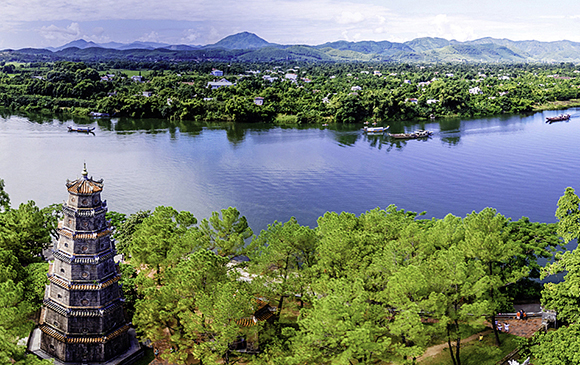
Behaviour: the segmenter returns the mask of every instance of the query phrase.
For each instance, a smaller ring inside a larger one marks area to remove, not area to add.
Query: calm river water
[[[190,211],[200,220],[213,212],[234,205],[245,216],[256,233],[274,221],[286,221],[294,215],[301,224],[314,227],[318,217],[329,211],[346,211],[358,214],[376,207],[386,208],[390,203],[411,211],[426,211],[426,216],[441,218],[450,213],[460,216],[490,206],[514,220],[527,215],[532,221],[555,222],[556,203],[568,185],[580,189],[580,109],[565,110],[573,116],[569,122],[545,124],[545,118],[562,112],[551,111],[525,116],[505,116],[480,119],[434,121],[421,124],[393,123],[390,130],[397,132],[427,129],[435,132],[431,139],[391,142],[387,136],[366,136],[358,126],[345,126],[285,128],[260,125],[232,125],[167,127],[163,121],[122,119],[86,121],[87,125],[96,127],[94,135],[67,132],[67,126],[74,122],[8,115],[0,116],[0,178],[4,179],[13,206],[32,199],[40,206],[63,201],[67,196],[65,181],[80,176],[84,161],[92,177],[105,180],[104,196],[111,210],[130,213],[163,205]]]

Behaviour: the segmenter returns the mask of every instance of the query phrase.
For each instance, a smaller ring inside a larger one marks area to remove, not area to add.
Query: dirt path
[[[435,356],[440,353],[443,349],[448,348],[448,344],[447,343],[443,343],[443,344],[433,346],[428,348],[425,352],[417,361],[420,362],[426,359],[426,358]],[[484,336],[492,332],[491,328],[481,332],[473,335],[465,339],[461,340],[461,344],[468,342],[476,340],[480,335],[484,335]]]

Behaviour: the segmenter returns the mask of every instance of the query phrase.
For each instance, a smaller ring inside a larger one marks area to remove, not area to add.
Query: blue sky
[[[174,44],[211,44],[231,34],[245,31],[252,32],[270,42],[285,44],[317,44],[339,40],[355,41],[366,40],[402,42],[420,37],[430,36],[463,41],[486,37],[545,41],[570,40],[580,42],[580,0],[547,0],[488,0],[466,1],[432,0],[406,0],[402,1],[382,0],[139,0],[0,0],[0,49],[13,48],[58,46],[80,38],[100,43],[111,42],[153,41]]]

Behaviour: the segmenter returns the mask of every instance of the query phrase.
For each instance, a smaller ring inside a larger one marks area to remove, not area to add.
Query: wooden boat
[[[385,127],[364,127],[363,130],[367,133],[382,133],[390,128],[387,126]]]
[[[419,130],[411,133],[409,133],[389,134],[390,137],[396,139],[413,139],[426,138],[430,137],[433,133],[432,131],[423,130]]]
[[[554,117],[547,117],[546,119],[546,123],[550,123],[554,122],[565,121],[570,119],[570,114],[561,114],[561,115]]]
[[[91,112],[90,111],[89,116],[96,118],[110,117],[110,115],[109,113]]]
[[[96,127],[78,127],[68,126],[68,131],[71,132],[90,133],[92,133],[95,128]]]

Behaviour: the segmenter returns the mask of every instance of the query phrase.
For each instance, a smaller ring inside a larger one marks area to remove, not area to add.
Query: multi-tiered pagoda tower
[[[105,216],[107,209],[106,201],[100,200],[104,181],[89,178],[85,167],[80,178],[73,181],[67,181],[68,199],[63,206],[64,219],[58,226],[59,239],[53,250],[54,258],[48,273],[50,283],[47,288],[40,320],[40,351],[33,352],[55,358],[56,362],[65,364],[88,363],[126,364],[134,355],[127,356],[128,352],[140,351],[138,343],[135,351],[134,331],[130,331],[130,324],[125,319],[122,294],[118,282],[121,276],[117,264],[113,261],[116,253],[111,236],[111,227]],[[114,359],[123,359],[120,363]]]

